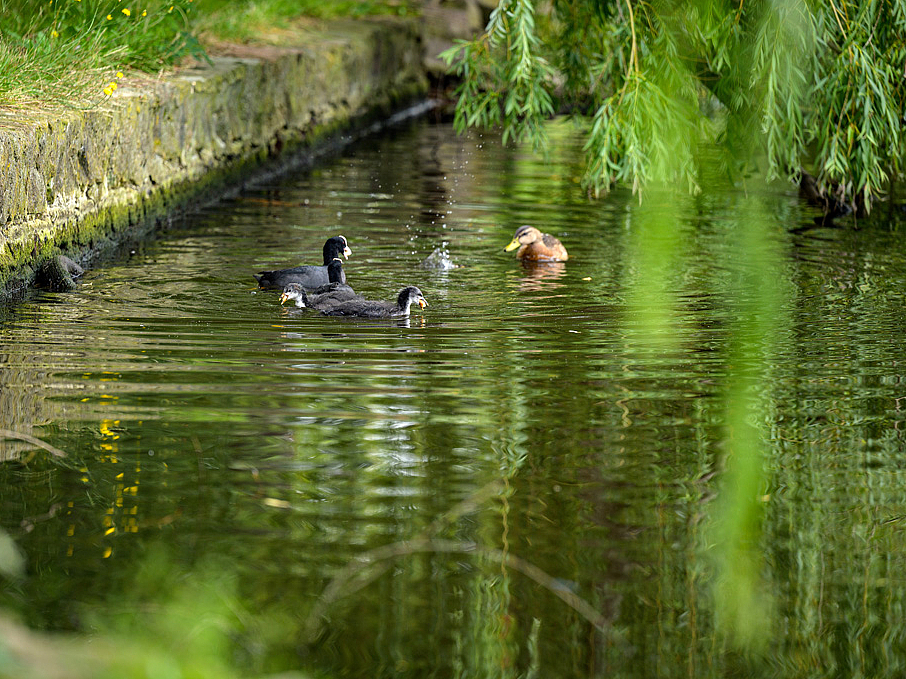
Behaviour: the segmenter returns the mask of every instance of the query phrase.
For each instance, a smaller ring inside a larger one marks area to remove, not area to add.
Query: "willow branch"
[[[365,587],[386,571],[389,566],[386,562],[393,558],[424,552],[441,553],[475,554],[499,563],[523,574],[552,593],[601,631],[606,631],[604,616],[583,598],[563,587],[557,580],[535,565],[521,558],[497,549],[481,548],[477,543],[434,539],[420,539],[411,541],[404,541],[382,546],[368,551],[360,555],[340,571],[325,589],[308,617],[304,628],[308,641],[313,639],[326,609],[342,596],[348,596]],[[373,565],[378,566],[369,573],[364,572]]]
[[[638,74],[639,70],[636,34],[634,22],[634,14],[630,0],[626,0],[626,4],[629,14],[631,33],[631,46],[630,65],[634,67],[634,71]],[[631,69],[627,73],[627,80],[631,73]]]
[[[0,429],[0,437],[21,440],[32,444],[49,452],[53,455],[57,457],[63,458],[67,457],[67,453],[35,437],[22,433],[6,429]]]

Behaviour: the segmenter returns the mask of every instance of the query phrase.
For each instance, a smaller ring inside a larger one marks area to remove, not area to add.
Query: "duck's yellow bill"
[[[282,293],[280,299],[281,304],[285,303],[286,300],[290,298],[289,297],[288,293]]]
[[[425,308],[428,306],[428,302],[424,299],[423,298],[418,300],[418,305],[419,303],[420,308]]]
[[[518,239],[514,238],[504,249],[506,252],[511,251],[517,248],[521,245]]]

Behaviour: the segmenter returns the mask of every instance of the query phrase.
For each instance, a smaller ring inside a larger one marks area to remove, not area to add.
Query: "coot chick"
[[[297,283],[289,283],[284,288],[280,298],[281,305],[288,300],[292,300],[295,304],[296,307],[303,308],[310,306],[310,301],[301,284]]]
[[[541,232],[537,229],[528,225],[523,225],[516,230],[513,240],[503,250],[510,251],[518,248],[517,257],[524,261],[551,262],[568,261],[568,251],[556,237]]]
[[[307,289],[313,289],[330,283],[327,267],[333,259],[337,258],[342,254],[347,259],[351,253],[346,238],[340,235],[328,239],[325,243],[323,249],[324,266],[304,265],[292,268],[270,271],[264,271],[254,275],[260,288],[271,289],[283,289],[288,283],[298,283]],[[345,273],[341,271],[341,278],[340,282],[345,283]]]
[[[391,318],[408,316],[411,304],[416,303],[422,308],[426,308],[428,304],[418,287],[410,286],[400,291],[396,303],[368,300],[361,298],[335,302],[327,301],[314,306],[301,286],[291,285],[285,289],[281,299],[281,304],[288,299],[294,300],[297,306],[315,308],[325,315],[370,318]]]
[[[414,302],[424,309],[428,304],[421,291],[416,286],[408,286],[400,291],[395,303],[362,299],[355,299],[333,304],[322,305],[319,309],[322,314],[333,316],[343,316],[369,318],[384,318],[405,317],[409,315],[410,307]]]

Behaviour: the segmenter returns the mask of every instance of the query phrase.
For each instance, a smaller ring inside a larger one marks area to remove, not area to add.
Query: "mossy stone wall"
[[[9,294],[31,283],[40,264],[62,252],[83,263],[106,244],[133,238],[179,208],[218,194],[267,162],[301,152],[329,138],[331,134],[363,124],[427,93],[419,28],[413,23],[386,20],[339,23],[299,36],[298,46],[245,48],[240,56],[215,58],[213,64],[182,70],[161,80],[126,78],[102,107],[50,116],[4,114],[0,120],[0,289]]]

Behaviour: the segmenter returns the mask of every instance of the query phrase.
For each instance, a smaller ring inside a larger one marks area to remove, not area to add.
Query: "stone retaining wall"
[[[331,24],[329,29],[300,35],[298,47],[237,48],[237,56],[215,58],[214,65],[187,69],[158,81],[126,77],[103,107],[38,119],[34,114],[0,114],[0,289],[7,295],[28,285],[41,265],[61,252],[83,262],[105,244],[135,237],[180,207],[216,194],[271,159],[292,155],[329,138],[331,134],[383,115],[427,93],[418,26],[398,20]]]

